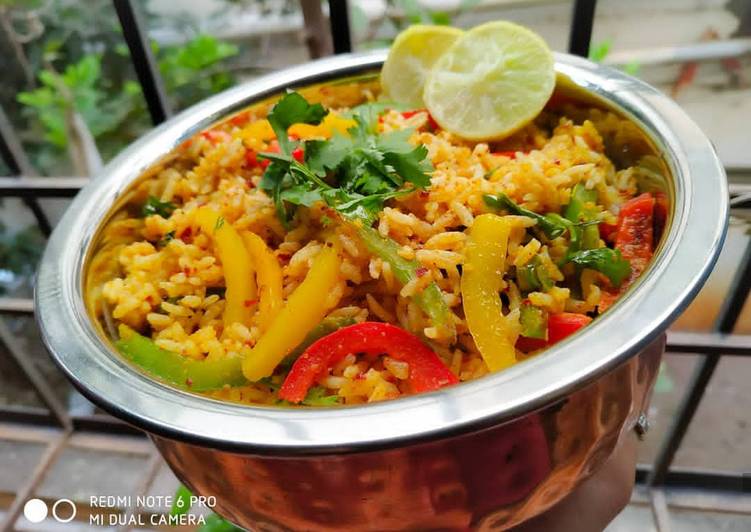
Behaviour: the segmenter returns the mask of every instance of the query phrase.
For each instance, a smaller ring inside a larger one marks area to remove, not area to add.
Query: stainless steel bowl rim
[[[294,67],[242,84],[194,106],[151,131],[116,157],[77,195],[51,237],[39,268],[35,296],[36,313],[44,342],[59,366],[85,396],[107,411],[151,433],[204,446],[255,453],[284,455],[352,452],[379,449],[471,431],[505,422],[558,400],[627,360],[654,338],[687,306],[707,277],[718,256],[727,229],[727,186],[724,171],[709,140],[677,104],[651,86],[620,72],[573,56],[556,53],[556,70],[596,96],[601,97],[643,128],[654,140],[675,177],[674,213],[665,240],[647,273],[611,309],[583,331],[542,354],[502,372],[436,392],[370,405],[319,409],[294,409],[243,406],[185,393],[153,380],[121,358],[93,327],[83,305],[82,273],[86,254],[98,227],[117,198],[141,173],[183,141],[227,115],[251,103],[283,90],[377,69],[385,59],[385,50],[332,57]]]

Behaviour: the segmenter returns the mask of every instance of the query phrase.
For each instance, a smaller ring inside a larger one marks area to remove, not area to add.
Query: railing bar
[[[38,425],[44,427],[54,424],[55,420],[53,415],[45,408],[41,407],[21,405],[4,405],[0,407],[0,426],[4,423],[12,423],[28,425]]]
[[[334,54],[350,53],[352,50],[348,4],[348,0],[328,0],[329,10],[329,14]]]
[[[95,433],[143,437],[144,433],[135,427],[107,414],[95,414],[86,415],[71,415],[70,417],[74,430]],[[44,428],[56,426],[54,415],[46,409],[38,407],[5,405],[0,407],[0,424],[7,423]]]
[[[668,471],[702,399],[705,390],[720,360],[720,355],[706,355],[700,362],[692,375],[688,389],[675,415],[674,420],[662,444],[647,482],[651,487],[664,483]],[[751,288],[751,242],[746,247],[743,257],[727,292],[728,296],[719,312],[715,327],[718,332],[725,333],[731,333],[738,319]]]
[[[724,355],[747,356],[751,355],[751,335],[724,334],[722,333],[698,333],[674,331],[668,331],[667,350],[671,352],[690,354],[713,354]]]
[[[596,0],[575,0],[573,7],[572,21],[570,29],[569,40],[569,52],[583,57],[588,57],[596,8]]]
[[[140,83],[143,93],[152,121],[156,125],[162,123],[172,114],[170,105],[166,97],[162,79],[155,60],[153,56],[147,34],[136,5],[132,0],[113,0],[116,11],[123,31],[123,35],[130,52],[132,62]]]
[[[64,429],[69,430],[73,428],[71,420],[65,407],[33,362],[25,353],[3,319],[0,317],[0,339],[5,345],[18,366],[23,372],[38,394],[43,403],[47,406],[58,422]]]
[[[33,198],[46,197],[73,197],[89,182],[89,178],[77,177],[0,177],[0,197],[29,197]]]
[[[33,176],[37,175],[36,171],[33,167],[28,159],[21,143],[17,137],[13,128],[2,107],[0,107],[0,152],[11,173]],[[45,213],[35,198],[30,197],[23,199],[24,204],[30,209],[36,220],[39,228],[46,238],[51,234],[51,225]]]
[[[739,318],[749,294],[751,290],[751,243],[748,243],[733,280],[727,291],[728,297],[724,300],[723,305],[718,314],[718,318],[716,326],[717,331],[721,333],[732,333]]]
[[[674,488],[700,488],[706,490],[745,493],[751,493],[751,479],[748,475],[741,472],[732,472],[716,470],[675,468],[668,471],[663,486]],[[653,470],[650,465],[638,464],[636,471],[636,481],[637,485],[645,484]]]
[[[26,482],[17,492],[15,497],[11,505],[6,514],[5,520],[0,528],[0,532],[10,532],[15,530],[15,523],[21,513],[23,506],[31,495],[33,494],[48,472],[63,449],[72,432],[68,429],[61,434],[57,439],[49,444],[46,449],[35,469]]]
[[[651,486],[664,484],[668,471],[698,408],[706,387],[715,371],[720,358],[720,355],[709,355],[703,357],[693,374],[689,383],[688,390],[683,397],[673,421],[667,434],[664,438],[653,467],[647,482]]]
[[[34,313],[34,307],[33,300],[24,298],[0,297],[0,314],[26,315]]]
[[[93,414],[86,416],[72,416],[73,427],[77,430],[122,435],[143,437],[144,433],[138,429],[124,422],[119,419],[106,414]]]
[[[151,456],[154,449],[152,444],[148,439],[137,436],[127,435],[118,435],[106,433],[95,433],[84,431],[75,431],[69,440],[68,446],[73,449],[78,449],[106,453],[123,454],[144,457]]]

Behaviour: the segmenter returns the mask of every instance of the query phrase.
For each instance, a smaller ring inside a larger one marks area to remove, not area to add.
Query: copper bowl
[[[699,291],[717,257],[727,228],[727,189],[724,171],[708,139],[674,102],[647,84],[614,70],[568,55],[556,55],[558,78],[576,86],[591,101],[612,110],[636,125],[652,144],[668,175],[664,183],[671,207],[662,241],[648,270],[612,308],[589,327],[538,356],[505,371],[436,392],[367,406],[313,409],[253,407],[221,402],[167,387],[137,370],[121,358],[93,324],[83,301],[83,277],[93,243],[119,197],[143,173],[188,138],[234,112],[280,91],[378,70],[385,58],[385,51],[334,57],[284,70],[234,88],[194,106],[152,131],[118,156],[76,198],[51,237],[40,267],[36,290],[37,315],[46,345],[57,363],[83,394],[102,408],[149,433],[174,473],[197,494],[217,496],[216,511],[239,525],[254,530],[297,530],[504,529],[533,517],[556,503],[602,465],[644,408],[659,365],[661,345],[653,343]]]

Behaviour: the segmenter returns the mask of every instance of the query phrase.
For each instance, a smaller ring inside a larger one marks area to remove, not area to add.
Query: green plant
[[[591,46],[589,51],[588,58],[593,61],[598,63],[602,63],[610,53],[612,46],[612,39],[607,39]],[[633,76],[637,76],[640,70],[640,65],[638,61],[632,61],[621,67],[624,72]]]
[[[172,47],[161,50],[153,42],[152,45],[159,59],[159,69],[164,79],[166,88],[179,107],[192,104],[208,95],[223,90],[234,82],[232,74],[223,67],[222,61],[238,54],[240,50],[236,45],[221,41],[209,35],[199,35],[182,46]]]
[[[42,142],[36,144],[36,163],[44,169],[55,165],[55,161],[62,158],[69,143],[72,111],[78,113],[88,128],[104,158],[108,159],[150,126],[139,84],[131,80],[126,80],[119,84],[114,84],[103,76],[101,54],[86,54],[78,62],[68,65],[61,74],[53,67],[54,47],[50,47],[45,67],[38,75],[40,86],[36,89],[19,93],[17,99],[24,107],[24,112],[32,129],[41,133],[37,136]],[[167,90],[177,108],[185,107],[209,95],[222,90],[233,83],[233,75],[220,67],[222,61],[237,54],[239,48],[206,35],[200,35],[183,45],[162,48],[153,45]],[[117,48],[118,55],[127,55],[128,51],[123,45]]]
[[[56,72],[51,66],[40,72],[38,78],[41,86],[35,90],[18,93],[17,100],[27,107],[32,118],[36,118],[42,124],[44,132],[44,140],[59,148],[65,148],[68,142],[66,116],[70,110],[74,110],[80,114],[94,137],[98,137],[119,127],[132,110],[139,106],[140,90],[135,82],[126,82],[119,93],[113,95],[106,92],[102,86],[101,77],[101,57],[97,55],[87,55],[76,63],[67,66],[62,73]]]

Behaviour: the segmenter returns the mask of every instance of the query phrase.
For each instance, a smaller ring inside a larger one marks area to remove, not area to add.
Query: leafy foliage
[[[53,147],[57,155],[49,154],[46,160],[60,159],[68,143],[68,125],[70,112],[75,111],[81,115],[105,158],[112,156],[150,126],[139,84],[126,79],[119,87],[113,87],[103,76],[101,54],[86,54],[76,63],[68,65],[62,73],[57,73],[51,63],[39,73],[40,88],[18,93],[18,101],[25,106],[25,113],[35,129],[40,130],[42,139]],[[234,81],[230,73],[216,68],[222,61],[237,54],[237,47],[206,35],[199,35],[184,45],[161,49],[154,45],[167,89],[178,107],[187,106],[209,95],[227,88]],[[128,54],[122,46],[118,48],[118,54]]]
[[[59,74],[51,69],[42,70],[39,75],[40,87],[34,90],[19,93],[18,101],[28,107],[31,114],[37,118],[43,126],[45,140],[60,148],[65,148],[67,144],[66,115],[70,109],[80,113],[95,138],[117,129],[125,120],[138,102],[140,90],[134,82],[126,83],[120,93],[111,97],[102,90],[99,83],[101,78],[101,57],[97,55],[86,55],[78,62],[67,66],[63,73]]]
[[[176,101],[178,107],[182,107],[192,104],[209,95],[223,90],[231,85],[234,81],[232,75],[225,69],[219,67],[224,60],[239,54],[239,49],[236,45],[221,41],[209,35],[201,34],[182,46],[167,48],[160,52],[158,46],[153,45],[159,58],[159,69],[165,81],[166,89]]]

